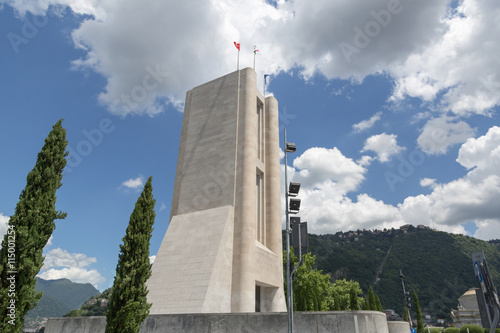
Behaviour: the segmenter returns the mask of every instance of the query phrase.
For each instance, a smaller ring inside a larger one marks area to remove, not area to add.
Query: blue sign
[[[483,279],[479,268],[478,263],[476,260],[474,263],[474,268],[476,275],[478,278],[480,283],[484,282],[483,281]]]
[[[416,333],[416,329],[415,328],[411,328],[411,333]]]

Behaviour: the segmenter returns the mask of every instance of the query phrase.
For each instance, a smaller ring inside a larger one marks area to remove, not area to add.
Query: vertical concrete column
[[[266,97],[265,104],[265,168],[266,196],[266,218],[267,236],[266,243],[268,248],[277,255],[281,257],[282,245],[281,206],[280,183],[279,139],[278,103],[275,97]]]
[[[257,149],[257,123],[256,76],[255,72],[249,68],[240,71],[240,92],[237,159],[236,177],[235,210],[234,243],[232,299],[232,312],[255,312],[255,295],[254,256],[256,237],[256,171]]]
[[[186,97],[184,111],[179,148],[176,170],[175,180],[171,207],[171,211],[169,221],[171,220],[173,216],[184,213],[183,211],[179,212],[179,203],[180,195],[181,181],[183,170],[183,165],[185,161],[185,144],[188,133],[188,129],[191,107],[191,103],[192,89],[186,93]]]
[[[265,148],[266,190],[266,220],[267,236],[266,243],[268,248],[277,256],[278,260],[277,264],[278,268],[275,274],[280,274],[280,276],[278,288],[267,288],[266,301],[271,307],[267,310],[273,312],[286,311],[284,296],[284,290],[282,276],[283,269],[282,254],[282,236],[281,213],[281,190],[279,148],[279,117],[278,100],[273,96],[265,98]]]

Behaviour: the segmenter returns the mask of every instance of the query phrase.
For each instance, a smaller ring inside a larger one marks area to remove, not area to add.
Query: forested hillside
[[[435,318],[449,318],[450,308],[457,308],[457,298],[470,288],[478,286],[472,266],[471,253],[483,249],[496,285],[500,285],[500,248],[498,240],[487,242],[470,237],[432,230],[422,227],[405,226],[400,229],[377,231],[358,230],[327,235],[309,235],[309,251],[317,257],[316,263],[318,268],[331,275],[332,279],[344,278],[358,281],[365,292],[372,286],[380,298],[384,308],[391,308],[401,315],[403,308],[403,294],[400,273],[401,269],[405,277],[406,290],[417,292],[423,312]]]

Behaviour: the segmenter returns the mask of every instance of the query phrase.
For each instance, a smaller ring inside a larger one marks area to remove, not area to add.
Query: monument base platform
[[[281,333],[287,333],[287,313],[232,313],[230,314],[187,314],[151,315],[141,324],[140,333],[232,333],[236,332]],[[295,332],[321,333],[410,333],[409,324],[401,322],[387,322],[385,313],[374,311],[335,311],[331,312],[294,312],[294,324]],[[53,318],[49,319],[46,326],[45,333],[105,333],[106,317],[66,317],[64,318]]]

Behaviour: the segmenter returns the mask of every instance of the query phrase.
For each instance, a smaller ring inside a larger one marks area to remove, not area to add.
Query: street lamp
[[[401,278],[404,295],[405,303],[407,311],[408,319],[410,327],[411,329],[412,325],[412,322],[410,312],[411,304],[411,300],[410,293],[405,290],[404,280],[405,276],[403,274],[401,270],[400,271],[400,278]]]
[[[289,202],[289,196],[293,197],[297,196],[300,189],[300,183],[291,182],[288,187],[287,168],[287,153],[292,153],[296,151],[296,144],[287,141],[286,134],[286,128],[284,131],[285,157],[285,195],[286,207],[285,211],[286,215],[286,244],[287,260],[286,271],[287,293],[287,302],[288,306],[287,310],[288,316],[288,332],[293,333],[293,306],[292,281],[290,269],[290,235],[292,231],[290,224],[290,214],[297,214],[300,208],[300,199],[291,198]]]

